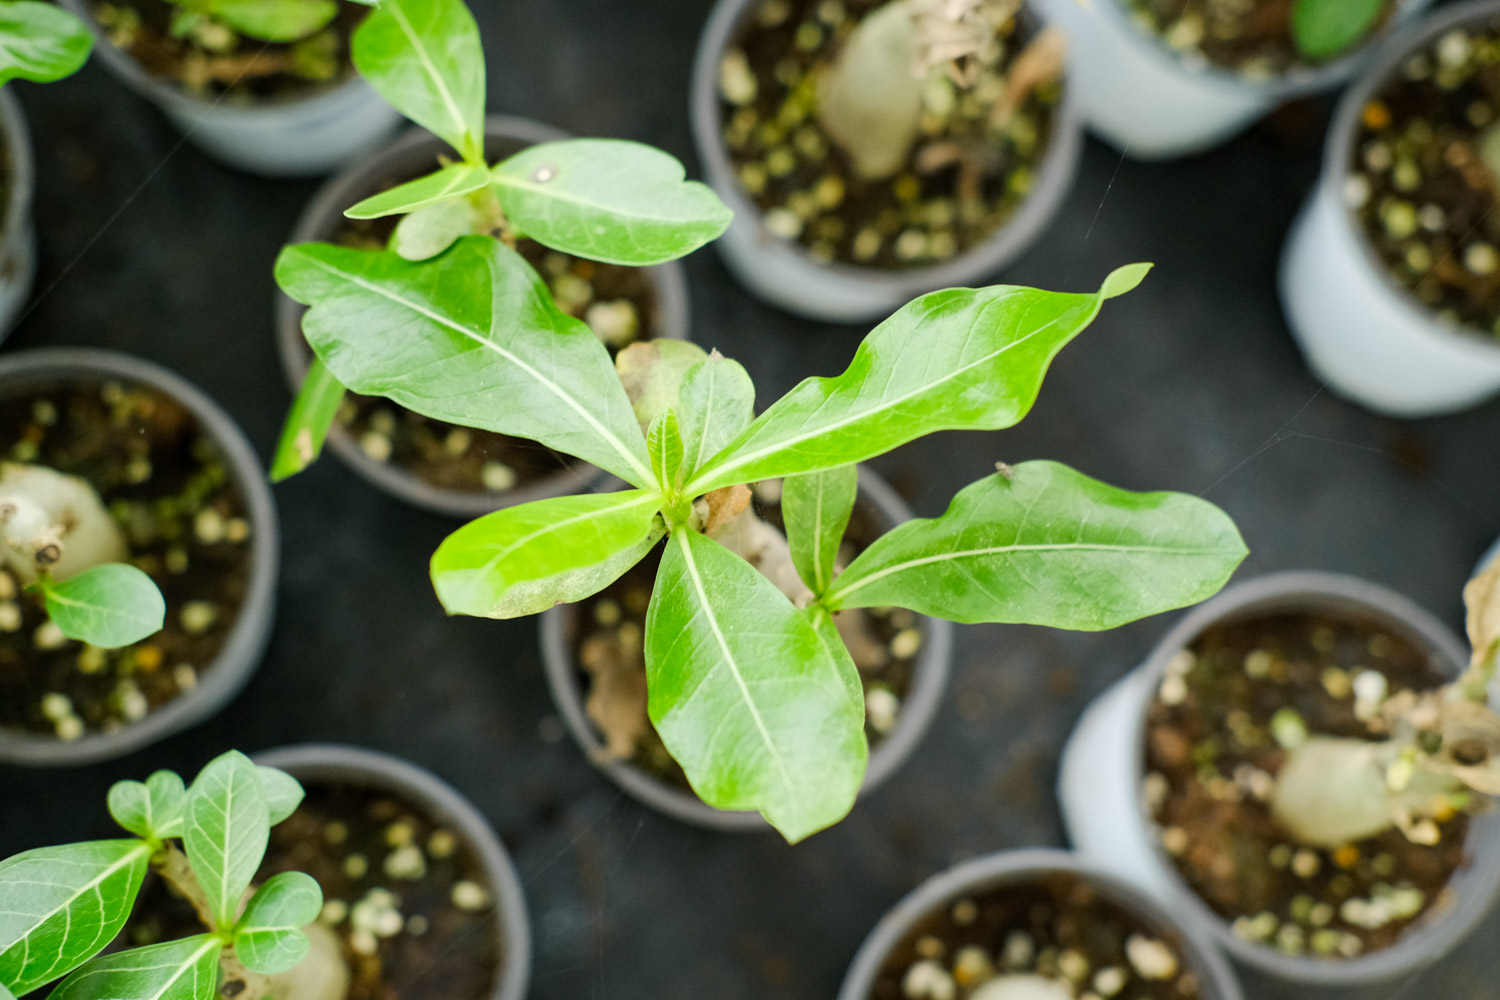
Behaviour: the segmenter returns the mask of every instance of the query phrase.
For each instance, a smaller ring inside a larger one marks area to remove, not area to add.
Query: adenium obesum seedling
[[[1372,837],[1395,825],[1415,844],[1436,844],[1442,836],[1436,820],[1488,804],[1488,797],[1500,795],[1500,717],[1489,707],[1489,688],[1500,663],[1500,567],[1499,563],[1471,581],[1465,590],[1472,658],[1464,673],[1453,682],[1430,692],[1404,692],[1388,697],[1383,675],[1368,672],[1355,677],[1355,710],[1375,738],[1368,740],[1308,735],[1291,709],[1285,709],[1276,730],[1290,754],[1277,778],[1272,801],[1274,815],[1290,834],[1310,847],[1335,847]]]
[[[270,829],[293,813],[304,796],[298,781],[278,770],[259,766],[233,750],[208,763],[189,788],[173,771],[157,771],[144,782],[122,781],[110,788],[109,813],[132,837],[37,849],[0,861],[0,1000],[10,1000],[61,978],[50,1000],[209,1000],[219,995],[244,1000],[344,1000],[349,976],[334,935],[312,925],[323,905],[318,882],[301,872],[286,872],[251,886],[267,847]],[[149,869],[193,905],[206,931],[191,937],[100,955],[124,927]]]
[[[92,36],[85,24],[75,16],[53,4],[31,0],[10,0],[0,3],[0,85],[17,78],[37,82],[51,82],[70,76],[84,65],[92,48]]]
[[[1291,9],[1292,38],[1299,52],[1312,61],[1326,61],[1343,54],[1363,40],[1374,28],[1389,0],[1294,0]]]
[[[670,155],[639,143],[611,140],[574,140],[539,144],[492,165],[485,152],[485,61],[478,28],[463,0],[385,0],[355,31],[351,53],[358,72],[401,114],[446,141],[458,156],[430,174],[350,206],[345,215],[359,220],[401,215],[389,247],[402,258],[417,261],[437,256],[465,234],[488,235],[512,245],[527,237],[553,250],[604,263],[646,267],[680,258],[722,234],[730,219],[730,210],[703,184],[684,181],[684,167]],[[271,471],[277,481],[301,471],[318,456],[346,390],[320,360],[314,360],[289,416]]]

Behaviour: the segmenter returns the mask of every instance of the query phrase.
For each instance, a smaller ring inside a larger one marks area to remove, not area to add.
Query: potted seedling
[[[840,989],[838,1000],[1062,1000],[1126,996],[1149,1000],[1240,1000],[1242,992],[1226,962],[1181,920],[1127,883],[1054,849],[1000,852],[970,860],[928,879],[890,910],[861,946]]]
[[[1353,73],[1361,54],[1396,23],[1426,6],[1429,0],[1252,0],[1231,4],[1202,0],[1040,0],[1045,11],[1067,31],[1072,47],[1069,67],[1084,117],[1091,128],[1133,158],[1162,159],[1200,152],[1223,142],[1286,100],[1335,88]]]
[[[637,340],[687,336],[685,284],[675,259],[722,231],[728,212],[703,186],[682,182],[683,168],[665,154],[628,142],[570,140],[563,132],[520,119],[484,116],[484,56],[476,23],[460,0],[404,0],[378,11],[355,33],[354,63],[372,85],[406,116],[424,127],[336,179],[314,200],[295,231],[294,242],[325,241],[366,248],[387,246],[411,260],[434,256],[462,233],[489,234],[514,246],[546,279],[561,309],[588,323],[613,352]],[[455,427],[378,399],[347,397],[309,350],[300,330],[302,307],[283,296],[278,306],[278,341],[285,371],[302,393],[271,473],[276,480],[296,473],[315,457],[335,416],[333,447],[359,473],[399,497],[445,513],[471,517],[500,506],[581,490],[600,473],[587,465],[569,465],[557,454],[485,430]],[[590,188],[609,183],[617,164],[628,164],[636,187],[616,203],[613,226],[658,230],[616,257],[564,218],[540,218],[555,205],[593,197]],[[532,177],[555,151],[568,157],[577,176],[555,202],[528,192]],[[445,93],[458,95],[454,119],[434,114]],[[428,74],[421,58],[427,51],[444,53]],[[669,227],[677,237],[666,241],[658,235]]]
[[[1065,46],[1059,33],[1045,29],[1020,0],[719,0],[700,43],[693,84],[693,129],[708,181],[735,210],[736,220],[719,247],[732,271],[756,294],[793,312],[837,322],[881,318],[916,295],[936,288],[973,283],[1010,263],[1038,236],[1060,204],[1073,177],[1082,136],[1062,76]]]
[[[106,352],[67,349],[14,354],[0,361],[0,761],[38,765],[77,764],[120,756],[213,714],[236,693],[252,671],[267,640],[276,572],[276,519],[252,449],[226,414],[198,390],[154,365]]]
[[[1500,135],[1490,110],[1500,105],[1500,87],[1495,83],[1496,42],[1500,37],[1500,3],[1483,0],[1444,9],[1386,46],[1340,104],[1328,138],[1322,174],[1290,237],[1282,260],[1280,287],[1288,322],[1314,372],[1341,393],[1378,412],[1407,417],[1443,414],[1471,406],[1500,392],[1500,227],[1494,210],[1500,195]]]
[[[0,221],[0,342],[6,337],[28,297],[35,274],[35,239],[30,211],[35,175],[30,141],[23,113],[10,88],[0,89],[0,151],[6,167],[0,180],[0,200],[4,206]],[[52,4],[27,0],[0,3],[0,87],[14,79],[49,83],[66,77],[80,69],[88,57],[93,41],[84,23]]]
[[[196,146],[235,167],[272,176],[322,175],[377,146],[398,120],[392,110],[354,74],[349,61],[349,37],[374,0],[61,0],[64,5],[89,22],[101,40],[100,53],[107,67],[124,83],[158,105]]]
[[[1431,616],[1398,596],[1362,581],[1315,573],[1280,574],[1241,585],[1191,613],[1167,635],[1148,660],[1087,712],[1064,753],[1060,793],[1070,835],[1083,853],[1202,922],[1234,956],[1271,974],[1307,985],[1365,986],[1400,978],[1442,956],[1486,915],[1500,887],[1500,824],[1480,810],[1500,788],[1495,776],[1500,724],[1485,698],[1500,639],[1500,570],[1491,570],[1468,587],[1472,657]]]

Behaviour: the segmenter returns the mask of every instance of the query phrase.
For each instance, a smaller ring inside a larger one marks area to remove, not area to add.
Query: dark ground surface
[[[331,458],[277,491],[286,538],[277,631],[262,668],[233,708],[218,720],[123,761],[64,774],[0,769],[0,857],[43,844],[110,834],[103,796],[110,782],[165,766],[191,773],[216,752],[314,740],[347,741],[401,754],[449,779],[491,819],[514,852],[536,926],[534,1000],[816,1000],[833,996],[854,950],[885,909],[925,876],[976,853],[1064,841],[1051,783],[1067,730],[1088,700],[1140,660],[1168,623],[1159,619],[1098,636],[994,625],[959,629],[953,683],[932,731],[903,771],[838,827],[794,849],[769,836],[725,836],[678,825],[621,796],[568,741],[548,742],[553,712],[540,665],[535,621],[445,620],[425,578],[428,555],[453,524],[384,497]],[[1062,355],[1027,422],[1001,435],[938,435],[877,462],[921,515],[937,515],[955,491],[1005,461],[1051,457],[1123,487],[1205,493],[1236,517],[1254,552],[1239,577],[1294,567],[1353,572],[1404,592],[1458,626],[1460,588],[1477,555],[1500,531],[1500,402],[1454,418],[1406,423],[1376,417],[1323,392],[1301,363],[1274,298],[1274,272],[1285,231],[1317,171],[1325,108],[1299,107],[1210,155],[1163,165],[1137,165],[1091,143],[1071,197],[1048,234],[1004,280],[1081,292],[1125,261],[1155,260],[1158,270]],[[271,261],[316,184],[253,179],[183,146],[166,120],[95,64],[73,79],[44,88],[18,83],[39,146],[40,301],[3,350],[78,343],[130,351],[178,370],[221,400],[268,459],[289,397],[273,350]],[[707,0],[477,0],[490,61],[491,110],[533,116],[576,133],[649,140],[691,161],[686,86]],[[757,303],[704,251],[689,260],[696,341],[744,361],[767,403],[806,375],[840,372],[865,330],[804,323]],[[1452,958],[1387,995],[1477,1000],[1495,996],[1497,915]],[[1294,994],[1254,986],[1251,1000]]]

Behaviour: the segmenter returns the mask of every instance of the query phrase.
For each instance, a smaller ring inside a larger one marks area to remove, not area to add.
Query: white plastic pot
[[[1159,36],[1133,23],[1121,0],[1033,0],[1048,19],[1057,23],[1069,36],[1069,84],[1077,93],[1081,113],[1089,128],[1132,158],[1147,160],[1172,158],[1204,151],[1225,141],[1286,100],[1336,88],[1352,75],[1360,60],[1360,51],[1324,66],[1294,71],[1268,80],[1253,80],[1226,68],[1188,63]],[[1409,0],[1399,3],[1392,24],[1425,7],[1430,0]]]
[[[1343,201],[1343,189],[1353,157],[1361,110],[1409,54],[1460,24],[1500,15],[1500,1],[1482,0],[1445,9],[1381,49],[1364,78],[1343,97],[1327,140],[1322,176],[1296,223],[1281,262],[1280,289],[1287,320],[1312,370],[1342,395],[1378,412],[1404,417],[1436,416],[1473,406],[1500,391],[1500,338],[1444,324],[1396,282],[1367,240],[1359,222]]]
[[[1058,792],[1068,836],[1083,858],[1145,892],[1177,914],[1190,926],[1203,927],[1231,957],[1274,977],[1310,987],[1366,987],[1403,978],[1441,958],[1474,929],[1490,910],[1500,889],[1500,814],[1481,815],[1472,822],[1466,847],[1470,862],[1450,881],[1451,899],[1417,921],[1394,946],[1349,960],[1294,957],[1239,937],[1190,887],[1155,841],[1152,822],[1142,799],[1147,711],[1170,660],[1216,622],[1291,611],[1351,612],[1376,620],[1429,653],[1435,665],[1452,677],[1468,659],[1466,649],[1444,625],[1420,607],[1388,590],[1355,578],[1315,572],[1291,572],[1267,576],[1236,585],[1185,615],[1167,634],[1143,664],[1097,698],[1081,718],[1062,753]]]
[[[35,239],[31,209],[35,176],[32,149],[22,109],[11,88],[0,89],[0,143],[8,160],[10,173],[3,213],[0,217],[0,341],[4,340],[28,300],[35,276]]]
[[[358,76],[292,100],[242,105],[191,95],[172,82],[152,77],[125,51],[113,45],[93,17],[88,0],[61,0],[61,4],[85,19],[97,35],[96,55],[122,82],[157,105],[178,127],[188,140],[208,154],[242,170],[272,176],[313,176],[326,173],[379,147],[400,120],[400,115]]]

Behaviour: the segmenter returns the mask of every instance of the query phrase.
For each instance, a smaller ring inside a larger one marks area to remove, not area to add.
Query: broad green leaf
[[[749,375],[741,365],[714,352],[701,364],[688,371],[681,381],[679,410],[684,449],[683,467],[690,476],[708,459],[715,455],[748,426],[753,418],[755,390]]]
[[[0,2],[0,85],[17,78],[38,82],[51,82],[71,75],[84,65],[92,48],[92,33],[79,18],[51,3],[18,0],[14,2]]]
[[[793,561],[801,578],[815,595],[824,595],[833,579],[836,556],[856,500],[858,481],[857,466],[850,465],[817,472],[785,477],[783,488],[781,509]]]
[[[354,219],[373,219],[392,215],[409,213],[421,208],[468,194],[483,189],[489,182],[489,170],[484,166],[465,163],[448,165],[431,174],[368,198],[345,211],[345,216]]]
[[[767,410],[697,474],[685,491],[695,495],[718,487],[861,462],[929,433],[948,429],[993,430],[1013,426],[1030,410],[1052,358],[1096,317],[1104,301],[1135,288],[1150,265],[1130,265],[1111,274],[1097,294],[1064,294],[1012,286],[938,291],[916,299],[880,325],[861,343],[849,368],[839,377],[807,379]]]
[[[305,793],[301,785],[294,777],[276,768],[260,765],[257,769],[268,805],[269,824],[274,827],[292,815],[304,799]]]
[[[130,832],[158,842],[181,834],[186,797],[186,790],[182,779],[173,771],[159,770],[150,775],[146,782],[119,781],[110,788],[107,801],[110,813],[119,825]]]
[[[207,933],[158,945],[120,952],[98,958],[74,973],[51,994],[49,1000],[211,1000],[215,995],[219,973],[218,959],[223,947],[220,939]]]
[[[852,806],[863,778],[868,754],[861,706],[850,699],[846,667],[828,650],[809,619],[744,559],[696,532],[679,529],[668,541],[648,612],[645,647],[651,720],[700,797],[717,809],[758,809],[789,841],[796,842],[840,820]]]
[[[403,217],[393,231],[388,248],[408,261],[424,261],[436,256],[451,247],[459,238],[480,232],[480,215],[471,201],[466,198],[456,198],[419,208]]]
[[[108,840],[31,850],[0,862],[0,980],[21,996],[70,972],[102,950],[119,932],[129,915],[147,868],[152,848],[141,840]]]
[[[312,362],[285,421],[273,460],[270,476],[272,482],[280,482],[305,470],[320,454],[345,395],[345,388],[316,356]]]
[[[235,929],[234,946],[237,956],[251,970],[266,975],[273,975],[292,969],[306,957],[310,949],[310,941],[302,929],[318,917],[323,903],[322,889],[311,876],[298,872],[283,872],[268,879],[249,901]]]
[[[646,432],[658,414],[667,408],[677,408],[680,391],[686,372],[709,357],[702,349],[688,341],[667,339],[632,343],[618,353],[615,360],[617,376],[625,389],[642,432]]]
[[[316,33],[331,23],[338,13],[338,4],[332,0],[209,0],[208,7],[212,16],[237,32],[255,39],[276,44],[294,42]]]
[[[616,140],[580,139],[539,144],[522,151],[496,166],[492,173],[495,191],[506,214],[530,237],[551,248],[598,261],[637,266],[657,264],[680,258],[723,234],[733,214],[703,183],[686,181],[683,165],[665,152],[637,143]]]
[[[1294,0],[1291,12],[1291,34],[1298,50],[1308,59],[1321,61],[1331,59],[1353,47],[1372,32],[1388,0]]]
[[[665,492],[678,483],[683,464],[683,444],[675,411],[669,408],[657,415],[648,431],[647,438],[648,452],[657,481]]]
[[[311,306],[302,323],[307,340],[340,382],[357,393],[382,395],[431,418],[530,439],[585,460],[644,488],[653,481],[643,437],[605,347],[587,325],[561,312],[538,274],[513,250],[494,238],[465,237],[449,252],[429,262],[411,263],[392,253],[352,250],[322,243],[286,247],[277,263],[276,280],[292,299]]]
[[[867,547],[837,579],[823,602],[831,608],[896,605],[957,622],[1024,623],[1087,631],[1109,629],[1139,618],[1196,603],[1219,591],[1248,552],[1229,516],[1205,500],[1177,493],[1132,493],[1098,482],[1055,462],[1027,462],[977,482],[959,492],[941,518],[909,520]]]
[[[406,117],[447,141],[471,163],[483,161],[485,93],[485,61],[477,24],[462,0],[384,0],[355,32],[352,44],[352,59],[357,70],[381,96]]]
[[[656,491],[632,491],[553,498],[506,508],[481,517],[447,537],[432,558],[431,575],[439,598],[447,612],[495,618],[513,618],[538,613],[560,603],[578,601],[601,590],[642,558],[660,538],[664,530],[656,516],[661,497]]]
[[[831,613],[823,605],[814,603],[803,610],[803,614],[808,618],[826,655],[837,664],[840,678],[852,702],[863,720],[865,708],[865,698],[862,681],[858,670],[845,644]]]
[[[132,565],[111,563],[96,566],[61,581],[43,581],[39,583],[49,617],[67,637],[107,649],[126,646],[146,638],[161,630],[165,617],[165,603],[161,592],[147,574]]]
[[[262,780],[255,764],[238,751],[230,751],[211,761],[194,781],[188,793],[184,840],[192,869],[203,890],[219,929],[226,930],[234,925],[241,899],[263,858],[270,837],[269,807]]]

